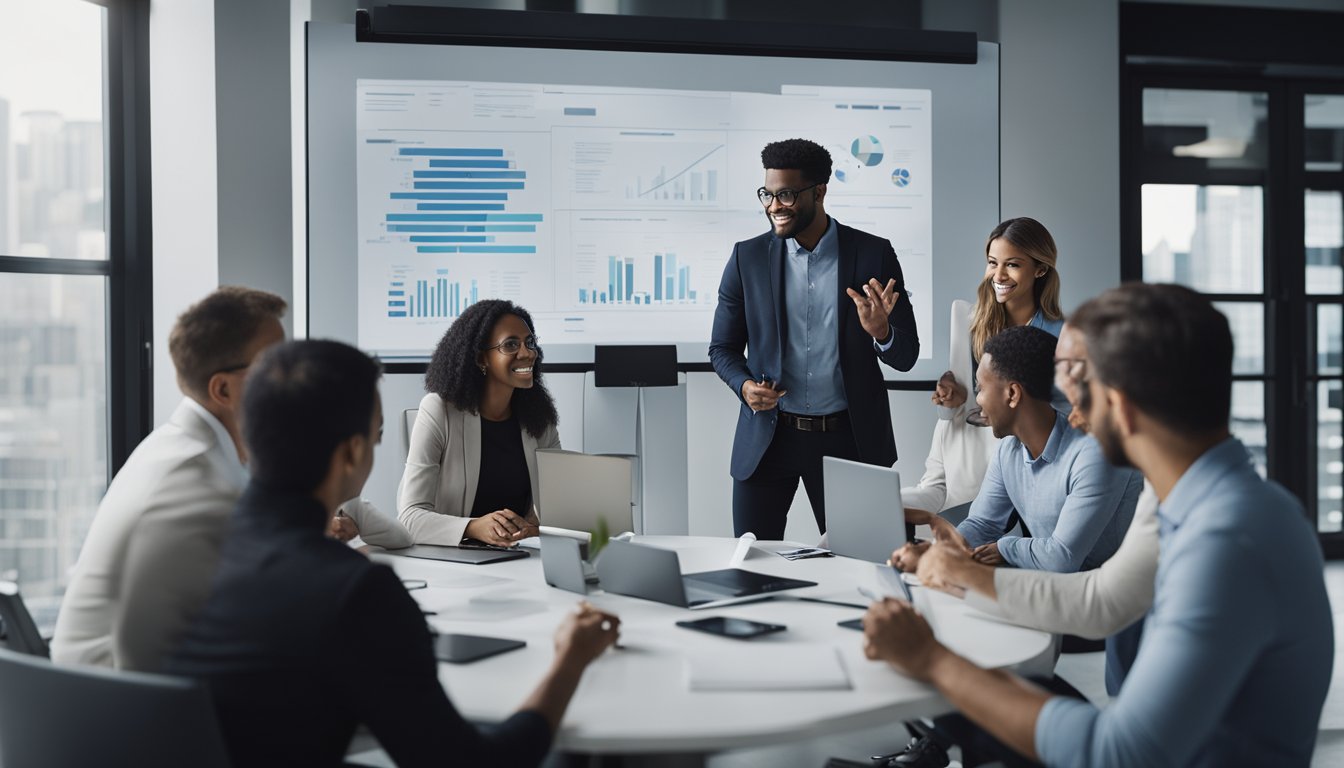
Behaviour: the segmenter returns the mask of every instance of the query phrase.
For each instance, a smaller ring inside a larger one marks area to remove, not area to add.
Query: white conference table
[[[594,605],[621,616],[621,648],[609,650],[586,670],[554,745],[564,752],[604,755],[706,755],[729,749],[773,745],[947,712],[951,708],[934,689],[863,657],[861,633],[837,626],[838,621],[861,617],[863,609],[794,600],[798,595],[866,605],[856,586],[875,587],[874,565],[841,557],[788,561],[772,552],[797,544],[758,541],[742,568],[813,581],[819,586],[785,592],[763,602],[694,611],[598,591],[585,597]],[[437,631],[525,639],[527,647],[465,665],[440,663],[439,677],[455,706],[473,722],[499,722],[516,710],[554,659],[553,630],[583,597],[545,585],[538,551],[529,558],[480,566],[375,554],[374,559],[391,565],[402,578],[427,580],[428,588],[411,591]],[[757,644],[825,643],[837,648],[853,689],[699,692],[688,690],[683,658]],[[979,665],[1048,674],[1054,663],[1053,636],[993,619],[949,595],[928,590],[936,635],[949,647]],[[678,551],[683,573],[726,568],[737,540],[711,537],[641,536],[634,541]],[[719,615],[787,625],[788,630],[745,641],[675,627],[676,621]]]

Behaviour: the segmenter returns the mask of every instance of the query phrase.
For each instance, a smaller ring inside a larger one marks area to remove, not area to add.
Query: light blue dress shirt
[[[1054,320],[1049,319],[1044,316],[1041,310],[1038,309],[1027,325],[1033,327],[1046,331],[1057,338],[1059,337],[1065,322],[1063,318]]]
[[[780,381],[787,394],[781,398],[781,409],[787,412],[808,415],[824,415],[848,409],[838,355],[838,270],[839,252],[836,220],[830,218],[827,229],[811,252],[792,238],[786,241],[786,259],[784,280],[787,333]]]
[[[1103,712],[1086,702],[1062,697],[1050,698],[1035,723],[1036,751],[1047,765],[1096,766],[1308,766],[1315,743],[1319,718],[1331,677],[1334,643],[1330,608],[1323,580],[1323,562],[1317,537],[1299,502],[1282,487],[1259,478],[1242,443],[1230,437],[1207,451],[1186,471],[1159,507],[1160,549],[1154,603],[1148,615],[1139,653],[1118,697]]]
[[[997,540],[999,552],[1011,566],[1067,573],[1097,567],[1115,552],[1131,522],[1143,481],[1139,472],[1110,466],[1094,439],[1069,426],[1066,415],[1056,412],[1054,426],[1041,456],[1033,458],[1022,442],[1012,435],[1001,441],[967,517],[957,528],[973,547]],[[1003,536],[1012,510],[1017,509],[1032,537]]]

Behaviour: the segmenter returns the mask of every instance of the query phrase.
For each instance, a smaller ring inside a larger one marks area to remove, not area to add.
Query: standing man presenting
[[[757,192],[772,230],[736,245],[723,273],[709,351],[716,372],[742,400],[731,459],[735,536],[750,531],[762,539],[781,539],[799,479],[803,480],[819,530],[826,532],[821,458],[829,455],[889,467],[897,457],[887,396],[877,359],[902,372],[914,366],[919,349],[916,325],[896,255],[889,241],[838,223],[825,212],[823,205],[832,168],[829,152],[810,140],[792,139],[769,144],[761,151],[766,183]]]

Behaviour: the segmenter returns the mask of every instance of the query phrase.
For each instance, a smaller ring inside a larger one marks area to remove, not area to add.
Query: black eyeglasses
[[[819,184],[814,184],[802,189],[796,190],[785,188],[773,193],[764,187],[757,189],[757,196],[763,206],[768,208],[774,200],[778,200],[780,204],[786,207],[792,207],[797,201],[801,193],[821,185]]]
[[[539,338],[534,335],[530,335],[522,340],[512,337],[495,345],[484,348],[483,351],[496,349],[508,355],[516,355],[524,345],[530,350],[535,351],[539,350]]]
[[[246,363],[236,364],[219,369],[212,374],[233,373],[250,368],[251,363]]]

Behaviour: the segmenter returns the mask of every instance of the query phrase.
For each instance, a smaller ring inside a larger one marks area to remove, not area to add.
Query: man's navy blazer
[[[877,359],[900,371],[908,371],[918,359],[919,345],[916,324],[896,254],[888,240],[837,223],[839,259],[837,277],[838,293],[837,332],[838,356],[858,457],[868,464],[891,466],[897,458],[888,398]],[[786,241],[769,232],[736,244],[722,276],[708,354],[717,373],[740,399],[745,380],[781,377],[787,329],[784,285]],[[773,436],[778,419],[779,408],[755,413],[742,401],[731,458],[731,476],[744,481],[754,473]],[[847,287],[860,291],[871,277],[884,285],[893,278],[900,296],[888,319],[895,337],[887,352],[877,353],[870,335],[862,328],[853,300],[846,293]]]

